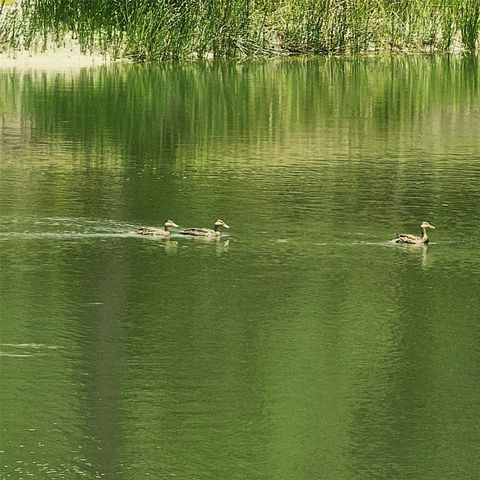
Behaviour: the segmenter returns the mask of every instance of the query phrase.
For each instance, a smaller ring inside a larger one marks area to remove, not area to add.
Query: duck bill
[[[226,224],[221,225],[225,228],[229,229],[230,227]]]

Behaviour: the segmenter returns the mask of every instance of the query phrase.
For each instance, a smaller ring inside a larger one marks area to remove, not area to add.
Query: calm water
[[[414,57],[383,59],[335,59],[144,66],[120,66],[64,72],[0,70],[1,434],[1,479],[35,478],[348,480],[353,479],[471,480],[480,468],[480,102],[478,57]],[[168,240],[139,237],[131,233],[136,225],[160,225],[169,217],[182,227],[209,226],[220,217],[232,227],[219,241],[188,240],[175,234]],[[436,225],[429,248],[395,246],[388,241],[400,231],[416,233],[423,219]]]

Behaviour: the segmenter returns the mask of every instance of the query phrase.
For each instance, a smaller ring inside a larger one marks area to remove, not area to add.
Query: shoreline
[[[56,70],[63,71],[72,70],[81,68],[102,66],[121,63],[135,63],[129,58],[114,58],[110,55],[98,53],[82,53],[79,45],[70,45],[63,47],[58,47],[44,51],[22,50],[0,52],[0,70],[13,69],[25,70],[30,69]],[[346,58],[359,57],[381,57],[416,56],[460,55],[467,52],[459,49],[447,52],[423,50],[413,51],[398,49],[394,49],[387,51],[372,51],[355,54],[329,55],[296,54],[272,56],[267,58],[273,59],[278,58],[313,57],[342,57]],[[195,58],[182,60],[189,63],[199,60]],[[152,63],[152,61],[139,63]],[[205,60],[213,60],[212,57]]]
[[[130,60],[124,59],[115,59],[108,55],[81,52],[79,45],[70,45],[63,47],[58,47],[54,49],[49,49],[43,52],[27,50],[23,50],[0,52],[0,70],[7,69],[31,69],[66,70],[107,65],[120,62],[127,62]]]

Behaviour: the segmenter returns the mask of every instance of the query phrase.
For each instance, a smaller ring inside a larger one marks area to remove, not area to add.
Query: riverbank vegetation
[[[8,7],[0,0],[2,7],[0,30],[0,42],[4,49],[32,48],[46,48],[52,44],[62,44],[67,37],[78,41],[84,51],[98,51],[139,61],[178,58],[198,58],[306,54],[343,54],[382,51],[442,51],[475,50],[479,47],[480,19],[480,2],[475,0],[174,0],[20,0]]]

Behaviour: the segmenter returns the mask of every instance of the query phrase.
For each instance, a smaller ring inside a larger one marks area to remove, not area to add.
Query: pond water
[[[347,480],[352,479],[473,479],[480,469],[480,126],[479,58],[475,57],[412,57],[272,60],[252,62],[167,64],[152,66],[118,65],[60,72],[0,70],[1,378],[1,471],[3,479],[37,478]],[[168,239],[142,237],[131,232],[140,225],[160,226],[169,217],[181,227],[208,226],[219,217],[231,226],[219,240],[186,239],[175,233]],[[389,242],[399,232],[417,233],[423,219],[435,225],[429,247],[405,247]]]

